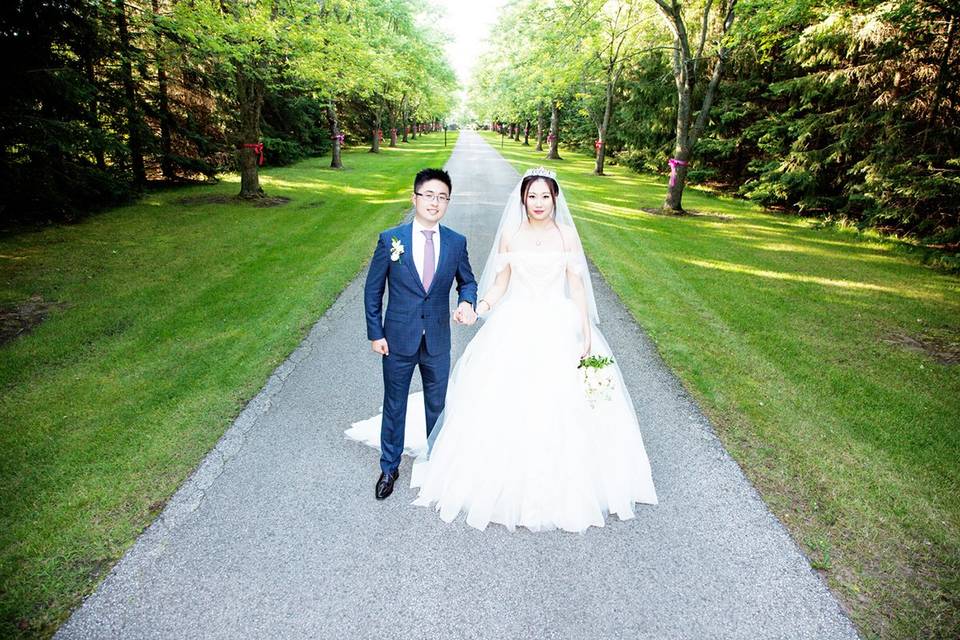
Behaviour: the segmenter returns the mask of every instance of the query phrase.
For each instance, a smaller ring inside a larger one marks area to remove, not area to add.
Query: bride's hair
[[[525,210],[528,192],[533,183],[539,180],[545,181],[552,195],[553,205],[555,211],[557,199],[559,192],[559,186],[555,179],[547,176],[533,174],[525,176],[521,181],[520,195],[522,210]]]

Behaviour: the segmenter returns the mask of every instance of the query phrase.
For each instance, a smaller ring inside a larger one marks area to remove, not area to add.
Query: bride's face
[[[542,221],[551,217],[554,209],[554,200],[553,195],[546,181],[542,180],[538,180],[529,185],[524,203],[528,217],[533,221]]]

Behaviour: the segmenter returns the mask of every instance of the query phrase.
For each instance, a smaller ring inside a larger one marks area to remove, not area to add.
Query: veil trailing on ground
[[[492,287],[498,273],[505,267],[506,263],[500,251],[501,240],[505,234],[511,234],[520,228],[526,216],[520,193],[523,178],[530,176],[540,176],[556,180],[556,174],[542,167],[527,170],[512,191],[504,208],[490,252],[480,277],[478,290],[481,297]],[[562,190],[557,181],[558,192],[554,214],[554,221],[559,225],[565,225],[571,228],[576,239],[575,246],[567,246],[566,251],[570,254],[572,269],[582,277],[589,316],[593,324],[600,323],[589,270],[578,232]],[[490,313],[495,313],[505,299],[505,296]]]

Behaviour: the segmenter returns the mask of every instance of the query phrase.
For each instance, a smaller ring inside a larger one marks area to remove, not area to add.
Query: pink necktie
[[[433,240],[434,230],[424,230],[421,232],[425,235],[424,258],[422,280],[423,286],[426,291],[429,291],[435,272],[435,248]]]

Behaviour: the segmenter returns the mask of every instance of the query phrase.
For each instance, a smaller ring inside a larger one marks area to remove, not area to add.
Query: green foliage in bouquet
[[[590,356],[581,360],[577,368],[594,368],[601,369],[615,362],[611,358],[604,356]]]

